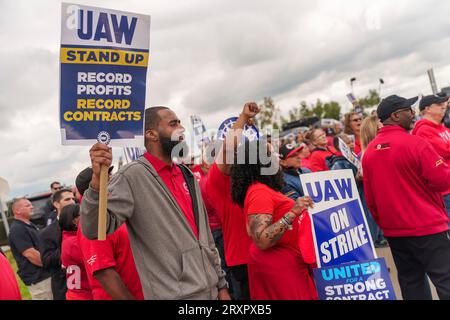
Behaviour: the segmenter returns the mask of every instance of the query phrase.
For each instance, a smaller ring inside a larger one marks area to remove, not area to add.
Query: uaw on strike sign
[[[112,146],[130,147],[143,145],[143,124],[145,101],[147,68],[149,59],[150,25],[150,16],[99,8],[63,3],[62,12],[60,63],[60,126],[63,145],[91,145],[98,141],[106,143],[110,141]]]
[[[319,268],[314,270],[314,277],[320,300],[395,300],[395,295],[384,259],[377,259],[376,253],[370,233],[352,170],[340,170],[315,173],[302,175],[301,182],[306,194],[310,196],[315,204],[315,208],[308,211],[311,217],[317,264]]]

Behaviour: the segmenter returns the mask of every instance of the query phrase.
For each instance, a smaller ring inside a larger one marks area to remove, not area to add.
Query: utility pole
[[[432,68],[428,70],[427,71],[429,78],[433,94],[436,95],[438,92],[438,88],[436,82],[433,68]]]
[[[1,216],[6,233],[7,237],[9,234],[9,226],[5,212],[7,209],[6,203],[7,199],[6,200],[8,193],[9,195],[10,190],[8,182],[4,179],[0,177],[0,206]]]

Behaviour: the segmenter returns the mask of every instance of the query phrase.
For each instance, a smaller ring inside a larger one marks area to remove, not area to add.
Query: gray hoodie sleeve
[[[225,277],[226,275],[224,271],[221,266],[221,261],[220,256],[218,250],[215,245],[211,232],[209,230],[209,234],[210,240],[210,247],[213,251],[215,254],[215,262],[214,267],[217,273],[218,277],[218,287],[217,285],[218,290],[224,289],[225,288],[229,288],[229,285]]]
[[[208,245],[211,251],[213,252],[214,256],[214,268],[216,271],[218,278],[218,284],[217,286],[218,290],[226,288],[229,288],[229,285],[225,277],[226,275],[221,265],[221,259],[217,248],[215,244],[213,236],[209,226],[208,216],[206,215],[205,214],[205,219],[207,226],[206,231],[207,229],[208,237]],[[202,200],[201,205],[205,206]],[[204,211],[206,214],[206,209],[204,206]]]
[[[108,188],[107,220],[106,227],[107,234],[113,234],[126,220],[131,218],[134,210],[134,199],[130,185],[126,177],[121,173],[117,173],[110,182]],[[81,219],[82,232],[88,239],[93,240],[98,239],[98,211],[99,193],[90,187],[84,194],[82,201],[80,213]]]

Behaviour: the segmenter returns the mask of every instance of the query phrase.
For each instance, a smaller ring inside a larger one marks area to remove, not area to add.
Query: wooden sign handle
[[[99,204],[98,227],[98,240],[102,241],[106,240],[106,225],[107,203],[107,198],[108,176],[108,167],[102,164],[101,169],[100,177],[99,196]]]

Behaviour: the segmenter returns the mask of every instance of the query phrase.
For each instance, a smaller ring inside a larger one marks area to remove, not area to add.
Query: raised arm
[[[239,117],[237,121],[232,128],[227,134],[218,153],[217,152],[216,163],[222,174],[229,175],[230,173],[231,166],[233,162],[235,150],[236,150],[242,135],[245,125],[251,121],[260,111],[260,109],[256,103],[252,102],[245,104],[242,112]]]

